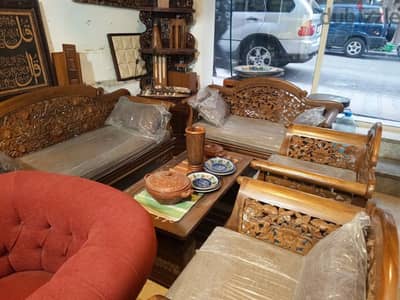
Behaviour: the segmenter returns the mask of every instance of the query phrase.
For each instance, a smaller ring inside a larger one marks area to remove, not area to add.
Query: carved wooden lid
[[[221,145],[215,144],[206,144],[204,148],[204,149],[206,156],[216,156],[224,151],[224,149]]]
[[[150,189],[158,191],[162,193],[168,193],[185,190],[192,185],[189,179],[186,175],[177,172],[171,171],[160,171],[145,176],[145,181],[146,187],[149,187]]]

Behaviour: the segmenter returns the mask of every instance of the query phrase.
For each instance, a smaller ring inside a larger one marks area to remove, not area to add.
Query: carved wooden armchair
[[[239,116],[267,120],[278,123],[283,123],[286,127],[290,125],[296,117],[307,109],[323,106],[327,108],[324,115],[325,120],[320,126],[329,128],[335,120],[338,113],[343,111],[343,106],[337,102],[329,101],[318,101],[307,99],[307,92],[288,81],[277,78],[262,77],[260,78],[251,78],[242,80],[232,88],[215,85],[209,85],[212,88],[218,89],[231,108],[231,114]]]
[[[366,135],[341,132],[328,129],[299,125],[293,125],[289,127],[281,147],[279,155],[273,155],[267,160],[255,160],[251,163],[252,167],[260,171],[258,178],[267,181],[337,200],[352,202],[358,205],[364,206],[367,199],[370,198],[375,189],[376,182],[375,175],[375,168],[377,163],[382,133],[382,123],[375,123]]]
[[[341,277],[344,273],[351,278],[355,275],[366,287],[359,290],[369,300],[383,300],[396,299],[398,278],[398,254],[399,248],[396,227],[392,216],[372,205],[366,209],[305,193],[269,183],[244,177],[239,177],[240,188],[231,217],[224,228],[217,228],[211,235],[169,290],[166,297],[158,296],[151,300],[175,299],[295,299],[299,290],[306,287],[306,292],[311,295],[321,288],[341,292],[341,284],[345,284],[345,291],[350,285],[354,290],[354,282],[346,287],[346,280]],[[360,212],[365,212],[370,218],[370,223],[358,237],[363,240],[362,263],[365,269],[358,264],[347,265],[345,261],[356,259],[360,249],[352,246],[355,241],[345,236],[339,245],[333,242],[339,254],[344,248],[346,252],[337,257],[320,249],[332,243],[331,232],[341,239],[336,230],[346,226]],[[299,276],[299,270],[306,266],[308,270],[317,270],[323,267],[319,264],[334,267],[328,277],[320,278],[308,278],[309,272]],[[319,248],[320,256],[315,256],[314,246]],[[347,266],[337,270],[337,266],[342,264]],[[353,250],[346,249],[346,242]],[[333,280],[335,276],[340,277],[337,282]],[[298,266],[299,260],[304,262]]]

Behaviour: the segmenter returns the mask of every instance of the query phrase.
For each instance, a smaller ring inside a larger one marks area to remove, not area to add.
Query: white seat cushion
[[[100,174],[105,170],[118,167],[118,164],[124,163],[129,159],[134,159],[156,146],[155,141],[144,137],[131,131],[111,126],[106,126],[95,130],[91,131],[33,153],[24,156],[19,159],[22,163],[34,169],[51,172],[78,176],[88,178],[94,178]]]
[[[241,147],[241,148],[246,149],[255,150],[260,152],[277,153],[279,150],[285,135],[286,130],[283,124],[276,123],[265,120],[255,119],[230,115],[227,119],[223,127],[216,127],[204,121],[200,121],[196,125],[203,126],[206,130],[206,136],[208,139]]]
[[[301,271],[304,257],[273,245],[221,227],[217,227],[178,278],[168,292],[167,297],[172,300],[195,299],[246,299],[281,300],[292,299]]]

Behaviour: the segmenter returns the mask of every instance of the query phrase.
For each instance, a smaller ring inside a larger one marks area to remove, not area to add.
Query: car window
[[[343,22],[352,23],[356,21],[357,21],[357,16],[356,11],[349,7],[334,7],[333,10],[331,17],[331,21],[334,22]]]
[[[266,6],[265,0],[248,0],[248,11],[255,12],[265,12]]]
[[[382,12],[381,12],[379,8],[375,8],[371,7],[372,8],[363,8],[361,11],[361,21],[364,23],[378,24],[382,24],[383,22]]]
[[[315,0],[311,0],[311,3],[310,3],[314,14],[318,14],[323,12],[323,10]]]
[[[234,0],[233,3],[233,11],[245,11],[245,4],[246,0]]]
[[[268,0],[267,5],[267,11],[270,12],[290,12],[294,9],[295,5],[294,1],[292,0]]]

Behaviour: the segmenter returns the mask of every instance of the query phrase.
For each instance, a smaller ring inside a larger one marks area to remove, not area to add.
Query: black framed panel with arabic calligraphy
[[[0,98],[28,91],[35,88],[45,87],[52,84],[51,74],[48,65],[47,44],[45,48],[42,41],[41,34],[36,16],[35,9],[12,9],[0,7]]]

